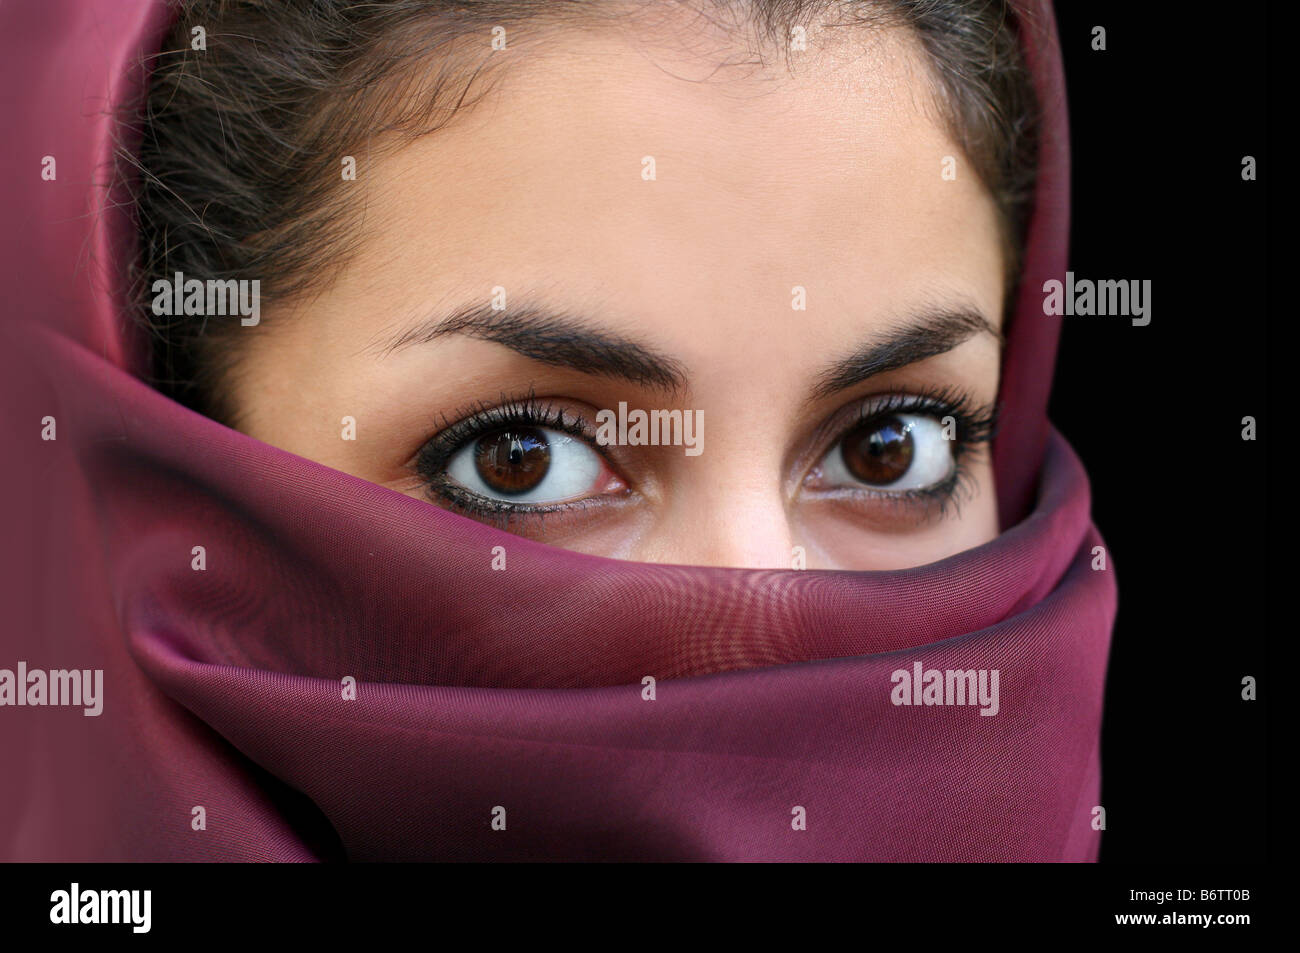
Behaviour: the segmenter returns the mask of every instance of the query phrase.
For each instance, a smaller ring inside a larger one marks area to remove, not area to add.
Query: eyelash
[[[468,442],[492,431],[514,427],[546,428],[583,439],[610,464],[609,456],[593,440],[594,431],[580,415],[566,413],[563,408],[538,400],[531,388],[525,395],[503,395],[497,405],[480,402],[459,409],[450,417],[443,415],[443,427],[417,453],[412,468],[424,483],[435,501],[456,512],[489,522],[502,529],[508,529],[511,517],[522,516],[542,518],[548,513],[577,511],[588,505],[599,505],[599,501],[592,499],[553,504],[517,504],[485,497],[467,490],[446,477],[446,466],[452,456]]]
[[[952,387],[936,387],[909,393],[892,393],[864,398],[857,404],[857,414],[845,423],[841,415],[833,415],[814,434],[814,444],[822,447],[816,459],[820,461],[847,435],[860,426],[897,414],[905,413],[927,415],[939,420],[946,416],[952,416],[956,424],[955,438],[952,442],[953,471],[947,479],[932,486],[891,492],[866,486],[853,489],[854,493],[888,505],[905,509],[921,509],[926,519],[959,516],[961,505],[973,495],[975,487],[971,479],[970,464],[977,458],[982,446],[992,441],[997,431],[999,408],[995,405],[979,406],[968,393]]]
[[[511,518],[522,516],[541,518],[550,513],[577,511],[600,502],[596,498],[556,504],[519,504],[483,497],[460,486],[445,475],[449,459],[468,442],[492,431],[514,427],[546,428],[582,439],[613,467],[605,449],[593,441],[594,429],[579,415],[569,413],[549,402],[539,401],[531,388],[525,395],[503,395],[497,405],[480,402],[458,409],[452,416],[443,415],[441,429],[419,449],[411,468],[424,483],[432,499],[449,509],[508,529]],[[816,459],[820,460],[849,432],[872,421],[898,413],[923,414],[939,419],[951,415],[957,424],[953,446],[954,472],[943,482],[930,487],[891,492],[864,487],[854,489],[855,494],[904,508],[924,508],[928,517],[959,514],[961,504],[972,489],[969,465],[981,446],[991,441],[997,432],[997,406],[978,406],[968,394],[953,388],[939,388],[904,394],[894,393],[861,399],[855,416],[845,423],[842,415],[834,415],[814,433],[813,443],[823,447]]]

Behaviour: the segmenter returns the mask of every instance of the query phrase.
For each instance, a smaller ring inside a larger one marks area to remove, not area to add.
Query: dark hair
[[[489,90],[495,66],[486,41],[492,27],[523,23],[542,28],[624,17],[652,8],[642,0],[180,0],[174,24],[155,57],[144,107],[124,120],[140,147],[118,149],[120,173],[133,199],[141,245],[131,280],[133,304],[152,337],[154,383],[182,403],[228,423],[233,413],[224,386],[239,354],[231,339],[238,320],[154,315],[149,291],[154,281],[177,273],[207,279],[259,279],[263,302],[321,289],[332,266],[345,261],[356,240],[356,213],[339,181],[342,155],[371,156],[439,128]],[[786,49],[794,25],[908,27],[929,59],[942,119],[1000,208],[1008,262],[1008,287],[1015,285],[1036,169],[1037,106],[1008,0],[677,0],[675,6],[731,18],[724,26],[734,32],[748,26],[753,51]],[[536,29],[509,36],[512,48],[544,34]],[[195,27],[204,28],[206,51],[190,48]]]

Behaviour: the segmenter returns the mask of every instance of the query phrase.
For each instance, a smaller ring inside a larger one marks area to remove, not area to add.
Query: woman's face
[[[724,54],[654,49],[610,31],[565,34],[489,55],[512,58],[494,77],[495,88],[445,128],[372,160],[358,155],[356,180],[340,182],[364,208],[355,251],[317,298],[265,310],[230,381],[240,429],[270,444],[525,536],[573,550],[648,562],[790,568],[801,546],[806,568],[885,569],[922,565],[990,540],[999,528],[985,433],[998,384],[1004,269],[995,204],[937,118],[922,53],[897,31],[855,37],[857,45],[792,53],[793,75],[781,63],[718,67]],[[639,428],[637,410],[682,413]]]

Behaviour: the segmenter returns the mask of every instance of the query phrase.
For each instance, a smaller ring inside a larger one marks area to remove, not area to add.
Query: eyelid
[[[429,491],[442,499],[461,498],[461,506],[468,507],[467,496],[482,501],[482,509],[500,512],[538,513],[558,511],[578,506],[585,502],[599,502],[599,497],[587,497],[564,503],[513,503],[486,496],[461,486],[448,476],[449,462],[471,441],[486,433],[511,427],[530,427],[562,433],[579,440],[602,460],[602,466],[627,488],[631,483],[607,448],[596,443],[594,418],[567,410],[564,401],[548,398],[537,398],[531,387],[526,395],[503,394],[499,403],[478,402],[456,411],[454,417],[443,415],[443,426],[423,442],[406,467]]]
[[[436,462],[444,465],[454,452],[474,437],[498,427],[527,426],[555,430],[585,440],[608,461],[608,457],[595,441],[595,425],[581,414],[571,413],[558,401],[551,399],[538,399],[531,388],[527,393],[512,395],[503,393],[498,403],[480,401],[460,408],[450,415],[443,414],[441,424],[433,434],[423,440],[411,461],[411,465]]]
[[[957,437],[953,442],[954,457],[958,460],[974,447],[992,439],[996,429],[997,405],[981,405],[967,392],[954,386],[936,386],[907,391],[900,388],[881,393],[863,395],[843,405],[823,420],[811,433],[805,442],[805,448],[791,468],[795,486],[800,486],[814,467],[855,427],[872,419],[892,413],[928,414],[939,419],[946,414],[956,418],[958,429]]]
[[[811,461],[800,470],[799,485],[801,489],[814,470],[849,432],[861,423],[891,414],[925,415],[941,420],[943,415],[952,415],[958,422],[958,432],[951,448],[953,464],[950,474],[939,482],[928,486],[891,490],[866,484],[819,489],[816,498],[846,507],[882,531],[892,527],[908,531],[955,514],[959,517],[962,504],[979,491],[969,461],[996,433],[998,410],[997,404],[980,406],[968,394],[948,388],[909,394],[896,392],[884,395],[869,395],[846,406],[826,420],[815,432],[823,438],[811,444],[818,449]]]

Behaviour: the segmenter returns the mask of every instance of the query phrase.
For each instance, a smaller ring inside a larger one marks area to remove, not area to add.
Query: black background
[[[1262,5],[1154,4],[1060,0],[1056,3],[1069,95],[1072,171],[1071,268],[1079,278],[1152,280],[1151,324],[1136,328],[1124,317],[1065,317],[1052,403],[1052,419],[1080,454],[1092,478],[1095,520],[1107,542],[1119,588],[1119,609],[1108,676],[1103,743],[1103,805],[1107,811],[1102,862],[1265,860],[1265,717],[1270,685],[1266,672],[1269,631],[1265,450],[1270,433],[1266,409],[1267,302],[1266,287],[1265,13]],[[1257,182],[1243,182],[1240,163],[1246,154],[1257,158]],[[1256,676],[1260,701],[1241,700],[1241,679]],[[1257,418],[1258,441],[1241,440],[1243,415]],[[1093,26],[1106,27],[1107,50],[1091,49]]]

